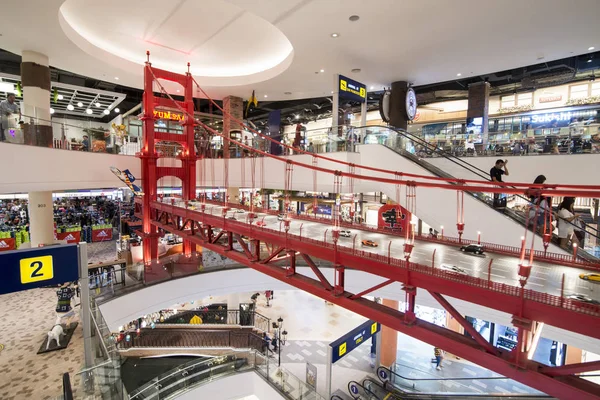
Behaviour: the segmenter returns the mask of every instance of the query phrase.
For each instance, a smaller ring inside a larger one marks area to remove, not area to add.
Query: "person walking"
[[[504,160],[498,159],[493,166],[490,171],[490,177],[491,181],[496,182],[502,182],[502,175],[510,176],[507,167],[508,160]],[[493,207],[497,209],[502,209],[506,208],[506,197],[501,193],[494,193],[494,198]]]
[[[438,347],[434,347],[434,353],[436,365],[436,370],[441,370],[442,366],[443,354],[443,350],[442,350]]]

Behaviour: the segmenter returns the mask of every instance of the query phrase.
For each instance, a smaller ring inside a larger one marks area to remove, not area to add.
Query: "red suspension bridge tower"
[[[181,179],[182,197],[186,203],[196,197],[196,163],[197,159],[194,144],[194,120],[188,116],[194,115],[193,89],[193,78],[189,71],[184,75],[174,73],[152,67],[148,58],[144,70],[143,120],[143,146],[139,154],[142,164],[143,216],[142,234],[143,244],[143,258],[145,265],[150,265],[152,261],[158,259],[158,241],[159,235],[157,227],[151,223],[151,203],[157,200],[158,184],[159,180],[164,177],[175,177]],[[177,101],[178,105],[186,111],[183,123],[183,134],[178,134],[155,131],[155,107],[162,107],[174,108],[173,100],[154,96],[153,82],[159,79],[174,82],[182,86],[184,94],[184,101]],[[158,166],[157,160],[165,155],[157,151],[156,145],[161,142],[167,142],[180,144],[182,150],[177,156],[181,166]],[[183,251],[185,255],[190,256],[195,246],[188,240],[183,241]]]

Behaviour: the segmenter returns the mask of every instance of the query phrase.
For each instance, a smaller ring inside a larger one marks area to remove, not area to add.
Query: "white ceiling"
[[[17,53],[30,49],[48,55],[53,66],[95,78],[141,88],[145,49],[151,49],[154,65],[185,73],[187,59],[192,63],[192,72],[210,95],[218,98],[230,94],[247,98],[254,88],[260,101],[266,95],[272,100],[327,96],[333,88],[333,73],[342,73],[378,90],[396,80],[407,80],[417,85],[453,80],[459,72],[463,78],[586,53],[590,46],[600,50],[600,0],[506,0],[500,1],[462,0],[215,0],[21,0],[3,3],[0,48]],[[348,21],[351,15],[361,16],[357,22]],[[351,73],[353,68],[361,68],[361,73]],[[338,38],[330,37],[333,32],[340,34]]]

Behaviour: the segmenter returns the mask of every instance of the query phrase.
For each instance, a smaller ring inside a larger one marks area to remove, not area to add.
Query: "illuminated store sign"
[[[542,103],[557,102],[562,100],[562,95],[557,95],[553,96],[540,97],[538,102]]]
[[[155,119],[160,119],[176,121],[183,121],[184,119],[184,115],[182,114],[168,111],[154,110],[153,115]]]
[[[346,99],[361,102],[365,102],[366,98],[366,86],[359,82],[353,80],[339,74],[339,96]]]
[[[561,122],[566,122],[570,121],[574,118],[584,118],[591,117],[596,115],[596,111],[581,111],[577,112],[565,111],[565,112],[541,114],[536,114],[531,116],[532,123],[536,124],[540,123]]]

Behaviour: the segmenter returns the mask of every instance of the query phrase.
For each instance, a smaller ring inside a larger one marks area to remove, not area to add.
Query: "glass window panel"
[[[508,96],[502,96],[501,99],[501,108],[513,107],[515,104],[515,95],[510,95]]]
[[[588,91],[589,85],[587,84],[583,84],[581,85],[574,85],[570,87],[570,99],[578,99],[588,97]]]
[[[595,82],[591,84],[591,95],[594,96],[600,96],[600,82]]]
[[[532,104],[533,102],[533,93],[529,92],[530,93],[522,93],[517,95],[517,101],[518,105],[525,105]]]

